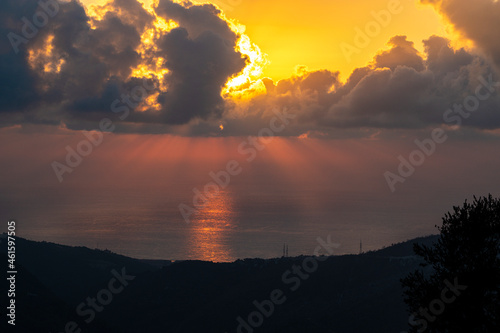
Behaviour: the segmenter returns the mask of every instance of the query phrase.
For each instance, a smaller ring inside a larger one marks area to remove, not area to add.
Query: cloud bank
[[[40,2],[7,0],[0,4],[0,33],[5,36],[0,43],[0,73],[2,77],[0,95],[0,127],[20,124],[45,124],[77,129],[96,129],[101,118],[111,118],[119,132],[155,133],[169,133],[193,136],[233,136],[254,134],[267,125],[274,114],[273,110],[285,108],[298,117],[279,135],[292,136],[331,136],[339,132],[362,136],[386,129],[420,129],[449,124],[443,115],[452,107],[474,93],[482,78],[499,82],[500,49],[498,45],[500,29],[495,29],[500,13],[500,3],[486,0],[471,3],[463,0],[421,1],[432,5],[460,32],[478,46],[475,50],[453,49],[446,38],[432,36],[424,41],[425,51],[422,55],[405,36],[395,36],[389,40],[387,49],[379,52],[366,67],[355,69],[344,83],[339,80],[339,73],[326,70],[312,71],[300,66],[291,78],[275,82],[266,78],[248,85],[248,96],[227,94],[224,90],[227,81],[241,73],[251,60],[237,49],[240,35],[217,7],[209,4],[199,5],[186,1],[181,4],[166,0],[161,0],[153,10],[147,10],[135,0],[115,0],[90,12],[77,1],[58,2],[46,0]],[[464,118],[460,125],[479,130],[500,129],[500,94],[495,94],[483,101],[473,117]],[[47,22],[41,27],[40,13],[46,12]],[[225,131],[218,129],[222,123]]]
[[[149,13],[136,0],[117,0],[97,9],[99,17],[90,17],[78,1],[61,2],[41,0],[55,14],[42,26],[37,26],[36,17],[43,15],[44,7],[32,1],[6,0],[1,3],[2,22],[0,29],[3,36],[12,36],[1,41],[1,68],[2,86],[9,87],[0,91],[0,110],[3,122],[36,122],[54,124],[63,123],[71,127],[77,128],[112,113],[111,104],[117,97],[134,109],[125,121],[136,123],[157,123],[171,125],[185,124],[195,118],[200,119],[220,118],[223,111],[224,102],[221,91],[227,80],[246,66],[246,58],[235,50],[238,35],[230,29],[228,22],[221,18],[219,9],[211,5],[194,5],[187,1],[183,5],[166,0],[161,0],[155,10],[156,14]],[[138,89],[135,98],[122,98],[136,87],[140,87],[145,79],[150,81],[147,85],[157,87],[148,93],[149,101]],[[36,30],[32,39],[25,31]],[[160,75],[151,75],[147,68]],[[157,25],[159,20],[164,26]]]

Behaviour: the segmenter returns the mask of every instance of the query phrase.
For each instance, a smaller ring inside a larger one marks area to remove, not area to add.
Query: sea
[[[328,239],[340,245],[335,254],[354,254],[378,249],[413,238],[438,233],[436,227],[447,207],[434,197],[440,194],[425,197],[391,196],[366,192],[307,189],[262,191],[229,186],[199,198],[194,206],[193,201],[196,192],[190,191],[175,196],[172,191],[163,192],[145,189],[80,189],[70,194],[52,189],[45,189],[45,193],[18,194],[20,198],[10,197],[11,218],[17,220],[17,236],[35,240],[100,249],[142,259],[183,260],[202,260],[218,262],[229,262],[246,258],[274,258],[283,256],[283,247],[288,247],[288,256],[309,255],[313,253],[318,243],[318,238]]]

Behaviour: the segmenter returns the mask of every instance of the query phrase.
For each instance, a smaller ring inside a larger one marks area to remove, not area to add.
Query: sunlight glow
[[[247,64],[243,70],[228,80],[221,94],[226,98],[234,97],[244,99],[265,92],[265,86],[260,80],[265,67],[270,63],[267,59],[267,55],[261,51],[259,47],[254,43],[250,39],[245,33],[246,27],[235,20],[230,19],[222,12],[218,15],[228,23],[231,29],[239,36],[235,50],[241,53],[247,60]],[[130,77],[139,77],[139,78],[155,76],[159,81],[161,90],[166,91],[168,87],[164,78],[169,71],[163,67],[166,59],[159,57],[154,61],[146,61],[155,56],[158,49],[156,44],[159,38],[166,33],[179,26],[175,21],[168,21],[163,18],[156,15],[154,8],[158,5],[158,0],[145,2],[141,1],[145,9],[156,18],[152,27],[146,27],[141,36],[141,44],[136,50],[141,56],[142,60],[131,72]],[[90,23],[92,29],[96,28],[107,12],[112,11],[116,12],[119,16],[122,15],[120,8],[114,8],[110,2],[105,3],[102,1],[87,1],[86,9],[87,15],[91,18]]]
[[[139,65],[132,69],[131,77],[149,77],[153,74],[159,81],[161,90],[165,91],[167,87],[164,77],[169,71],[163,67],[165,59],[161,57],[156,58],[156,62],[145,61],[145,55],[149,54],[154,55],[158,50],[157,43],[156,42],[162,35],[179,26],[175,21],[167,21],[161,17],[155,16],[154,26],[145,30],[141,37],[141,44],[136,51],[141,54],[142,60],[143,60]]]
[[[239,38],[235,50],[239,52],[247,58],[247,66],[237,75],[233,77],[227,82],[223,92],[223,96],[230,96],[246,94],[247,95],[254,95],[262,92],[263,85],[260,81],[264,68],[269,62],[266,54],[264,54],[256,44],[252,42],[248,36],[244,34],[246,28],[245,26],[223,16],[224,19],[230,23],[232,30],[238,34]]]
[[[61,57],[57,57],[54,52],[53,42],[54,36],[49,34],[44,41],[43,46],[37,49],[32,48],[28,50],[28,63],[33,70],[40,69],[45,74],[55,73],[59,73],[62,67],[65,63],[65,59]]]
[[[191,224],[192,225],[191,244],[190,249],[197,253],[193,253],[194,256],[207,261],[230,261],[234,260],[230,247],[225,243],[234,227],[233,218],[233,203],[230,194],[223,190],[215,194],[211,195],[206,203],[202,206],[197,207],[198,211]]]
[[[165,91],[167,88],[164,77],[169,71],[163,67],[165,59],[157,56],[156,61],[148,61],[158,50],[157,41],[162,35],[179,26],[175,21],[168,21],[161,17],[157,16],[154,10],[157,1],[149,3],[149,5],[143,4],[144,7],[155,19],[152,26],[146,28],[141,36],[141,43],[136,50],[141,56],[142,60],[131,72],[130,77],[135,77],[142,78],[154,76],[159,80],[161,90]],[[112,11],[117,12],[118,16],[122,14],[120,8],[114,8],[110,2],[102,5],[93,4],[86,6],[87,14],[91,19],[91,26],[93,30],[97,27],[97,22],[103,19],[107,12]]]

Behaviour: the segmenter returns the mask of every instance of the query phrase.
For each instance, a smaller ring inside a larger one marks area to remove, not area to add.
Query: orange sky
[[[223,9],[227,17],[237,21],[246,27],[245,33],[267,56],[269,63],[264,69],[262,77],[270,77],[275,81],[290,77],[294,72],[296,65],[305,65],[311,70],[322,69],[337,70],[341,71],[341,77],[345,79],[354,68],[366,65],[380,49],[385,48],[388,41],[392,36],[400,34],[407,35],[409,40],[414,41],[417,49],[422,51],[423,47],[421,41],[434,34],[449,37],[445,25],[437,13],[429,6],[424,6],[413,0],[360,0],[356,1],[346,0],[313,0],[308,2],[285,0],[216,0],[208,1],[216,4]],[[388,25],[381,28],[379,33],[370,38],[370,42],[348,61],[341,50],[341,44],[346,43],[355,46],[356,28],[364,30],[369,23],[375,21],[372,12],[379,12],[388,8],[393,1],[400,2],[401,10],[400,14],[392,14]],[[86,5],[103,3],[107,0],[81,0]],[[148,6],[153,0],[140,0]]]
[[[479,10],[462,4],[468,0],[448,0],[458,7],[425,6],[414,0],[329,0],[210,0],[224,11],[223,18],[209,6],[189,13],[187,23],[169,1],[141,26],[141,15],[147,16],[134,1],[122,2],[118,8],[91,9],[109,0],[80,0],[87,8],[88,17],[83,16],[79,5],[56,22],[73,22],[75,12],[81,20],[75,29],[47,27],[37,40],[20,46],[26,57],[7,55],[12,65],[2,67],[5,104],[0,102],[0,158],[2,166],[0,197],[10,198],[11,209],[0,212],[0,220],[14,217],[31,222],[23,235],[64,242],[82,237],[78,232],[86,232],[90,244],[107,232],[110,240],[129,233],[134,239],[139,228],[154,234],[168,222],[176,226],[155,236],[168,237],[173,247],[186,238],[190,242],[178,257],[212,260],[232,260],[243,254],[231,255],[225,245],[240,222],[230,214],[240,209],[270,224],[294,227],[298,236],[317,232],[315,222],[326,221],[352,238],[355,252],[361,232],[374,241],[371,249],[431,232],[440,212],[472,194],[484,195],[499,188],[495,183],[500,157],[496,152],[500,135],[500,96],[493,88],[500,62],[496,24],[500,9],[493,0],[484,0]],[[221,171],[233,160],[241,163],[241,176],[231,178],[231,191],[223,193],[193,217],[198,221],[186,229],[177,205],[192,202],[194,191],[212,181],[211,173]],[[419,164],[414,176],[397,180],[397,197],[385,173],[401,172],[401,162],[416,153],[425,156],[425,165]],[[425,152],[421,144],[430,140],[436,128],[443,128],[449,138],[446,144],[434,146],[436,154]],[[65,168],[70,152],[85,146],[92,149],[73,166]],[[89,143],[87,130],[102,128],[102,143]],[[364,46],[359,46],[356,37],[371,27],[380,30],[372,33]],[[262,231],[271,235],[273,230],[253,228],[254,217],[244,233],[255,233],[256,245]],[[284,211],[286,215],[256,216],[254,207],[272,212]],[[452,26],[477,44],[474,49],[455,48],[472,44],[452,30]],[[374,15],[391,12],[386,24],[376,22]],[[271,143],[248,148],[257,135]],[[113,211],[102,205],[101,198],[115,199]],[[341,47],[358,47],[349,60]],[[218,37],[198,40],[198,29]],[[148,252],[165,259],[168,248]],[[130,100],[135,90],[142,93],[135,106]],[[246,199],[255,197],[259,206],[243,205]],[[377,234],[371,227],[379,222],[385,227]],[[69,43],[78,32],[85,42]],[[474,93],[479,106],[467,108],[466,101],[474,101]],[[156,0],[138,0],[148,9]],[[79,229],[67,228],[69,220],[80,225]],[[121,24],[111,25],[114,13]],[[14,72],[20,67],[26,70],[24,76]],[[88,202],[81,201],[81,193],[87,193]],[[100,125],[110,119],[113,128]],[[218,219],[228,222],[212,227]],[[282,204],[280,195],[291,197]],[[111,18],[101,19],[109,9]],[[122,215],[118,224],[113,215]],[[90,17],[91,30],[85,24]],[[68,53],[68,47],[79,52]]]

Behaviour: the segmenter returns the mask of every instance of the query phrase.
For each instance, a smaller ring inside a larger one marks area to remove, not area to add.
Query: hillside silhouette
[[[380,250],[357,255],[330,256],[318,264],[318,269],[301,281],[300,286],[292,291],[289,284],[284,284],[282,276],[295,265],[300,266],[307,257],[303,256],[271,259],[247,259],[229,263],[216,263],[197,261],[178,262],[139,260],[100,250],[66,246],[17,238],[18,289],[20,293],[17,297],[19,305],[17,321],[23,328],[22,332],[64,332],[66,322],[74,321],[83,332],[140,332],[160,330],[166,332],[369,332],[402,332],[408,327],[408,314],[402,298],[400,279],[419,267],[421,260],[412,253],[413,244],[432,245],[439,236],[429,236],[394,245]],[[103,308],[89,324],[76,313],[76,307],[90,297],[96,297],[99,291],[107,288],[114,271],[123,272],[136,277]],[[238,316],[247,322],[249,314],[257,310],[254,301],[264,304],[274,289],[281,289],[287,301],[275,306],[269,318],[264,315],[262,324],[256,328],[239,326]]]

